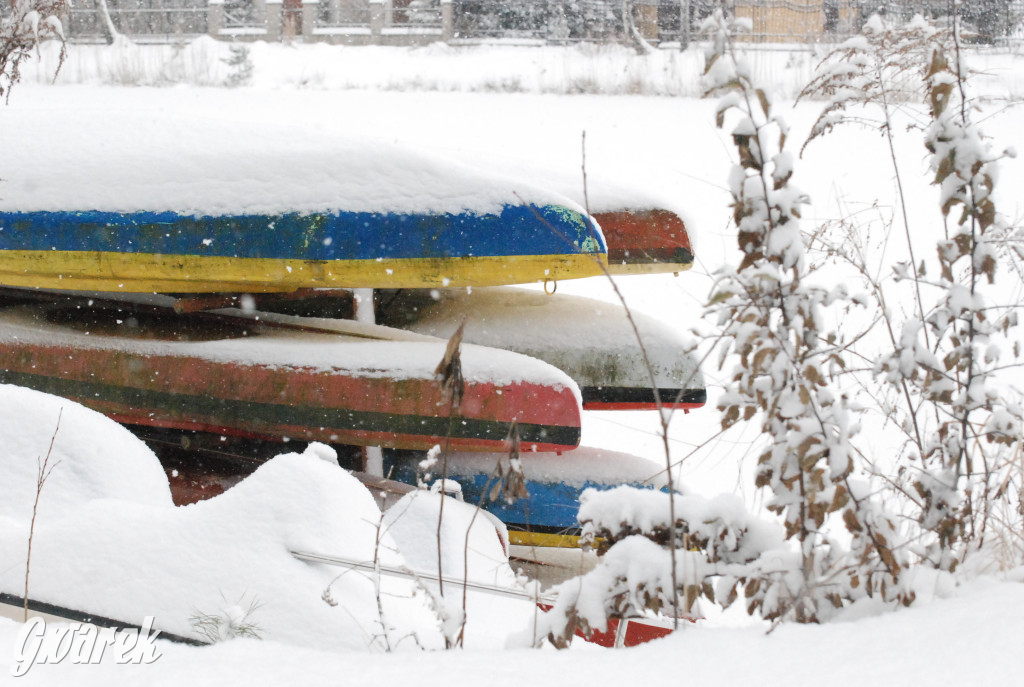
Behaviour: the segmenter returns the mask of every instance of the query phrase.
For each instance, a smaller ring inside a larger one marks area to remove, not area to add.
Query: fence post
[[[384,0],[369,0],[370,10],[370,18],[371,40],[372,44],[380,44],[385,22],[385,7]]]
[[[211,37],[215,38],[219,37],[220,32],[224,25],[224,0],[208,0],[207,7],[208,32]]]
[[[63,10],[59,17],[64,34],[66,37],[74,33],[74,28],[71,23],[72,20],[69,6],[65,5]]]
[[[282,36],[282,22],[283,0],[265,0],[266,37],[268,42],[276,42],[281,40]]]
[[[634,25],[642,37],[649,41],[653,40],[657,42],[659,33],[658,28],[658,13],[659,9],[657,0],[634,0],[633,19]]]
[[[690,0],[680,0],[680,49],[685,50],[689,45],[691,38]]]
[[[453,4],[452,0],[441,0],[440,6],[441,12],[442,34],[442,40],[445,42],[450,42],[454,36],[454,23]]]
[[[302,0],[302,33],[304,41],[311,42],[314,40],[314,30],[318,15],[318,7],[320,0]]]

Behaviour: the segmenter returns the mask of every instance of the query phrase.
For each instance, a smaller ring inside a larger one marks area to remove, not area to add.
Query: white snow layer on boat
[[[590,446],[580,446],[568,453],[544,452],[524,452],[519,455],[524,475],[528,481],[542,483],[560,483],[572,487],[581,487],[588,483],[600,485],[620,485],[625,483],[660,488],[666,484],[665,467],[651,460],[627,453]],[[507,463],[507,458],[502,454],[470,452],[452,452],[447,458],[449,474],[457,478],[480,474],[489,475],[494,473],[497,460]]]
[[[486,346],[501,347],[541,359],[570,372],[579,384],[650,388],[650,379],[634,332],[621,305],[581,297],[558,294],[550,295],[531,290],[511,287],[496,287],[483,289],[442,291],[439,301],[426,304],[406,327],[414,332],[442,337],[449,337],[465,318],[464,341]],[[704,379],[691,352],[693,348],[688,337],[666,323],[638,312],[632,312],[633,317],[652,366],[656,385],[660,387],[703,388]]]
[[[321,649],[365,650],[382,645],[381,622],[387,625],[393,648],[442,647],[436,615],[413,581],[382,577],[379,610],[373,579],[369,574],[299,561],[289,552],[299,550],[367,562],[377,557],[384,566],[415,568],[422,552],[407,561],[388,530],[401,531],[404,539],[430,540],[438,522],[424,508],[407,522],[402,511],[388,513],[388,526],[381,529],[382,515],[368,489],[337,465],[322,459],[328,448],[313,444],[305,453],[277,456],[229,491],[206,501],[183,507],[172,506],[167,480],[154,454],[119,425],[70,401],[3,384],[0,388],[0,446],[0,481],[6,490],[0,504],[0,590],[20,596],[24,592],[26,547],[36,491],[37,459],[46,457],[48,439],[35,430],[42,416],[54,425],[61,415],[49,464],[53,468],[40,493],[32,544],[29,597],[33,599],[138,624],[145,615],[155,616],[155,627],[184,636],[196,636],[188,619],[197,613],[216,614],[255,607],[250,618],[263,638]],[[512,575],[492,524],[477,517],[469,563],[471,579],[511,584]],[[448,498],[444,514],[452,531],[467,532],[475,509]],[[503,601],[510,608],[529,618],[530,603]],[[417,639],[396,642],[413,631]],[[322,597],[328,596],[339,605],[328,605]]]
[[[71,346],[96,350],[116,350],[141,355],[161,355],[198,358],[214,362],[352,373],[371,378],[416,379],[433,379],[436,368],[444,356],[447,342],[439,339],[410,340],[400,332],[383,327],[363,324],[351,329],[355,336],[327,331],[300,331],[261,327],[254,318],[240,318],[241,325],[252,324],[251,336],[237,336],[205,341],[161,341],[138,337],[127,316],[122,324],[124,336],[89,330],[85,325],[68,326],[45,321],[31,307],[0,309],[0,341],[42,345]],[[579,396],[578,387],[568,375],[550,364],[518,353],[464,343],[461,352],[464,377],[469,381],[505,385],[529,382],[570,389]],[[332,330],[332,320],[267,315],[269,320]]]
[[[0,211],[170,211],[191,215],[273,214],[291,212],[493,213],[510,204],[557,204],[582,211],[582,207],[565,197],[530,183],[449,160],[437,153],[419,152],[407,145],[366,136],[328,135],[285,124],[239,125],[234,121],[174,116],[166,113],[84,109],[75,113],[76,127],[66,127],[66,111],[11,111],[4,131],[46,131],[46,136],[0,135],[5,154],[0,162],[0,178],[5,179]],[[81,129],[96,133],[85,138],[79,134]],[[19,120],[30,116],[31,126]]]
[[[507,148],[487,152],[487,169],[492,172],[513,176],[523,176],[525,170],[529,170],[529,177],[532,183],[565,196],[593,214],[656,209],[668,210],[679,216],[688,228],[694,227],[693,216],[687,206],[701,201],[690,198],[679,199],[669,194],[653,191],[631,180],[633,170],[624,170],[618,165],[589,167],[585,174],[580,167],[553,164],[549,161],[539,161],[526,156],[535,151],[514,151]],[[472,165],[480,156],[480,150],[463,150],[462,161]],[[697,248],[696,231],[690,230],[688,234],[692,247]]]

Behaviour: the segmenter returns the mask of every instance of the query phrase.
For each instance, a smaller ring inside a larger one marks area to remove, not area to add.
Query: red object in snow
[[[587,641],[605,647],[631,647],[670,635],[674,630],[670,627],[665,627],[648,620],[638,619],[612,620],[608,621],[608,628],[606,632],[593,631],[589,639],[578,630],[576,635],[582,637]]]
[[[614,648],[633,647],[650,641],[668,636],[674,632],[673,627],[666,622],[647,618],[630,618],[625,620],[613,619],[609,620],[605,631],[593,630],[588,637],[580,628],[575,630],[575,635],[586,641],[603,647]],[[538,603],[538,608],[545,612],[551,611],[552,605],[544,603]],[[688,622],[695,622],[688,618]]]

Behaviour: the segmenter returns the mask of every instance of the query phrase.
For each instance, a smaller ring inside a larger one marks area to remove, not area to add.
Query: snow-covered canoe
[[[588,488],[605,489],[626,485],[647,489],[658,489],[665,485],[664,466],[630,454],[588,446],[581,446],[571,452],[561,454],[537,452],[521,452],[520,460],[527,497],[518,499],[495,498],[499,463],[507,479],[509,458],[500,454],[463,452],[451,455],[447,462],[447,478],[459,484],[461,497],[473,506],[478,504],[506,524],[512,546],[551,548],[577,547],[580,533],[578,518],[581,494]],[[389,450],[385,455],[385,472],[395,480],[413,484],[427,479],[420,464],[421,456]],[[434,466],[430,479],[440,478],[440,466]],[[520,557],[535,558],[531,553],[519,552]]]
[[[672,211],[656,208],[634,209],[593,212],[604,233],[608,247],[608,269],[611,274],[649,274],[678,272],[690,269],[693,265],[694,255],[692,244],[683,219]]]
[[[461,354],[466,386],[461,408],[453,419],[433,372],[445,353],[445,341],[365,324],[280,316],[202,313],[185,317],[154,307],[66,298],[52,303],[12,305],[0,309],[0,381],[68,397],[126,424],[193,430],[259,438],[283,438],[425,450],[449,437],[452,448],[489,451],[503,449],[511,421],[518,420],[524,446],[541,450],[573,449],[580,440],[580,401],[575,384],[562,372],[545,363],[510,352],[465,345]]]
[[[432,336],[449,337],[463,320],[466,324],[463,341],[513,351],[543,360],[568,373],[580,387],[585,410],[649,410],[657,407],[649,373],[624,309],[619,305],[587,298],[560,294],[549,295],[532,290],[508,287],[471,290],[445,290],[433,294],[423,291],[381,296],[377,313],[380,323]],[[634,311],[633,319],[639,329],[652,369],[654,382],[663,406],[687,410],[703,406],[707,400],[704,380],[692,351],[694,345],[678,331],[649,316]]]
[[[211,121],[176,122],[174,151],[152,147],[152,124],[135,122],[114,136],[69,142],[59,148],[60,166],[38,150],[51,150],[52,139],[19,148],[17,174],[5,174],[0,203],[0,285],[75,290],[166,293],[290,291],[309,287],[432,287],[521,283],[596,275],[607,252],[600,230],[578,203],[520,178],[504,176],[367,136],[303,136],[281,127],[211,127]]]
[[[329,286],[390,288],[498,285],[598,275],[606,250],[600,232],[585,214],[563,205],[506,205],[492,213],[459,212],[455,213],[346,211],[269,214],[194,215],[171,212],[49,211],[0,213],[0,285],[72,290],[139,292],[270,292]]]

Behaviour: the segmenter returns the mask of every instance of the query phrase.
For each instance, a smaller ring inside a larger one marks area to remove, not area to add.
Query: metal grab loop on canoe
[[[557,280],[545,279],[543,283],[543,287],[545,294],[550,295],[554,295],[557,290]],[[552,285],[549,291],[549,284]]]

